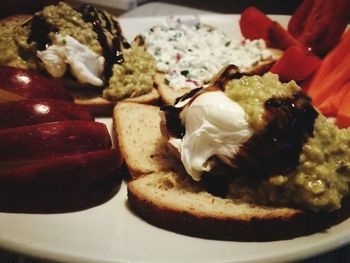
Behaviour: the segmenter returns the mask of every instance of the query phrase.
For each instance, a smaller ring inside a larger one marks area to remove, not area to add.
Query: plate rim
[[[45,251],[41,250],[34,244],[30,245],[19,242],[7,241],[0,236],[0,248],[11,252],[18,253],[43,260],[62,260],[65,262],[85,262],[89,263],[102,262],[137,262],[135,261],[128,261],[115,259],[109,260],[104,258],[90,257],[86,257],[76,254],[53,251],[49,249]],[[325,234],[329,240],[320,244],[297,250],[291,250],[287,252],[281,253],[276,256],[276,254],[259,259],[255,258],[244,260],[246,262],[263,262],[267,260],[271,261],[292,260],[297,260],[314,256],[331,251],[344,246],[350,243],[350,227],[349,230],[337,234],[335,233],[316,233],[312,235]],[[170,16],[145,16],[143,17],[120,17],[119,20],[124,21],[134,21],[149,19],[162,21],[160,20]],[[240,14],[208,14],[198,15],[201,19],[223,17],[227,19],[231,17],[237,18]],[[350,217],[342,222],[330,228],[325,232],[334,231],[334,228],[345,225],[350,225]],[[121,195],[126,189],[126,183],[123,182],[120,189],[112,199],[116,198],[117,195]],[[279,17],[287,18],[291,16],[283,15],[268,15],[271,17],[278,20]],[[103,119],[96,118],[97,121],[107,122],[111,122],[113,118]],[[239,242],[231,241],[235,243],[249,243],[256,244],[256,242]],[[192,15],[175,15],[181,17],[187,17]],[[295,239],[275,242],[289,242]],[[306,238],[309,236],[303,236],[302,238]],[[262,243],[271,243],[269,242],[259,242]],[[0,213],[0,218],[3,213]]]

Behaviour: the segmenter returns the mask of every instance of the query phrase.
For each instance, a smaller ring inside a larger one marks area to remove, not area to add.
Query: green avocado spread
[[[103,36],[102,37],[97,34],[92,23],[85,20],[82,13],[63,2],[58,3],[60,4],[47,6],[41,11],[36,13],[33,18],[21,25],[17,25],[1,34],[0,39],[0,48],[2,51],[0,57],[0,64],[5,65],[38,71],[44,71],[44,67],[36,55],[40,47],[39,43],[32,39],[33,31],[33,23],[44,21],[42,25],[38,25],[39,30],[37,34],[40,37],[46,37],[49,43],[54,41],[55,37],[58,33],[63,36],[69,35],[99,55],[105,56],[103,44],[110,46],[115,45],[115,40],[110,28],[110,22],[116,22],[108,12],[98,11],[102,18],[100,22],[102,29]],[[103,76],[105,84],[101,95],[110,100],[118,100],[127,97],[138,96],[149,92],[153,87],[153,78],[155,74],[155,61],[142,47],[131,47],[120,44],[120,51],[125,59],[122,62],[109,64],[112,75]],[[49,27],[46,32],[45,27]]]
[[[113,72],[112,76],[109,81],[109,87],[103,90],[103,97],[112,100],[119,100],[128,97],[134,97],[142,95],[149,92],[153,87],[153,77],[156,72],[156,66],[152,57],[149,53],[145,52],[144,48],[136,45],[132,45],[131,48],[124,50],[123,54],[124,56],[124,63],[120,64],[115,64],[113,67]]]
[[[266,178],[253,181],[243,175],[238,175],[229,186],[229,195],[235,198],[267,204],[293,205],[305,207],[314,211],[324,210],[331,211],[340,208],[343,197],[349,194],[350,170],[350,129],[339,129],[322,115],[319,113],[314,123],[313,135],[303,144],[296,169],[286,174],[273,174]],[[244,77],[229,81],[225,87],[225,93],[245,110],[247,120],[256,133],[266,126],[266,122],[263,116],[265,101],[271,97],[287,97],[301,90],[294,81],[287,83],[280,83],[276,75],[268,73],[263,76]]]

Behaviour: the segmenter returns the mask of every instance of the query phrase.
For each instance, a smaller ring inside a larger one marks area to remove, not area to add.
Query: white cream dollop
[[[216,163],[210,157],[215,156],[228,165],[239,149],[240,146],[252,136],[253,132],[245,118],[245,112],[241,106],[227,97],[222,91],[213,91],[203,93],[193,100],[193,101],[181,114],[181,120],[185,127],[185,136],[181,139],[170,139],[169,142],[180,151],[182,162],[187,172],[194,180],[199,181],[203,172],[211,170]]]
[[[63,76],[67,69],[67,64],[69,64],[71,72],[76,79],[81,83],[85,84],[85,83],[97,86],[103,86],[103,80],[99,77],[102,74],[104,62],[104,58],[93,51],[88,47],[82,44],[71,36],[62,36],[58,34],[54,40],[54,44],[49,46],[46,50],[37,52],[37,56],[42,60],[45,68],[51,76],[58,78]]]

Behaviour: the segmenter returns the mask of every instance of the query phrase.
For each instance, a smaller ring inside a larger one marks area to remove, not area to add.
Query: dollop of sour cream
[[[104,64],[104,57],[97,54],[88,47],[82,44],[71,36],[62,36],[58,34],[54,40],[54,44],[49,46],[46,50],[37,52],[37,56],[41,59],[45,68],[50,75],[56,78],[62,77],[65,73],[67,69],[67,65],[70,65],[70,69],[73,76],[81,83],[85,84],[85,83],[97,86],[103,86],[103,81],[100,77],[102,73]]]
[[[222,31],[201,24],[199,18],[191,16],[187,18],[168,17],[162,24],[149,29],[142,34],[147,51],[155,57],[157,64],[157,70],[166,74],[166,79],[169,83],[169,86],[175,89],[184,88],[194,88],[202,86],[211,80],[214,74],[220,70],[223,66],[230,64],[234,64],[238,66],[242,72],[262,61],[270,59],[273,55],[271,51],[267,49],[264,40],[255,40],[251,41],[247,39],[243,40],[233,39],[228,38]]]
[[[187,172],[194,180],[199,181],[203,172],[211,170],[214,166],[215,162],[211,157],[215,156],[227,165],[231,165],[232,160],[242,144],[248,140],[252,135],[253,131],[246,120],[245,112],[241,106],[227,97],[222,91],[210,91],[197,96],[188,107],[184,109],[180,116],[182,122],[185,127],[185,134],[182,139],[170,138],[169,143],[179,150],[181,156],[181,160]]]

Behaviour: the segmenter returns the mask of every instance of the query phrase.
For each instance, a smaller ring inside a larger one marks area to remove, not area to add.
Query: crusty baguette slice
[[[135,103],[129,102],[119,102],[114,109],[113,117],[115,129],[115,139],[117,145],[119,145],[119,149],[130,172],[131,176],[135,178],[143,174],[164,170],[168,170],[179,164],[170,152],[166,144],[167,142],[160,132],[160,124],[159,107]]]
[[[161,73],[158,73],[155,78],[155,82],[157,87],[160,95],[161,101],[166,104],[174,104],[175,100],[179,97],[184,95],[185,94],[191,90],[188,88],[174,89],[167,85],[165,81],[165,75]],[[272,66],[282,55],[282,51],[277,49],[270,49],[273,53],[273,55],[271,59],[264,61],[261,62],[257,65],[244,72],[245,73],[252,75],[261,75],[267,72]]]
[[[213,196],[183,174],[174,172],[156,172],[129,182],[128,187],[128,201],[132,209],[140,216],[152,224],[178,233],[212,239],[243,241],[266,241],[286,239],[309,234],[323,230],[343,220],[349,216],[349,202],[343,205],[343,209],[330,213],[312,213],[290,208],[260,206],[246,203],[235,200]]]
[[[111,116],[113,112],[113,109],[117,102],[108,100],[100,96],[92,95],[87,92],[82,92],[76,93],[72,92],[75,99],[74,102],[79,105],[81,105],[87,108],[96,116]],[[123,101],[139,103],[146,104],[156,104],[159,100],[159,94],[157,89],[153,88],[150,92],[140,96],[127,98],[122,100]]]
[[[341,221],[348,217],[350,213],[350,207],[348,199],[343,205],[342,209],[332,213],[318,213],[306,212],[296,209],[284,207],[270,207],[251,204],[237,200],[217,197],[210,194],[198,183],[194,182],[184,171],[182,165],[171,156],[166,146],[166,140],[160,129],[159,108],[154,106],[120,102],[114,110],[114,116],[116,135],[122,155],[134,179],[128,183],[128,201],[132,210],[152,224],[177,232],[190,235],[214,239],[253,241],[280,240],[308,234],[325,229],[332,225]]]

